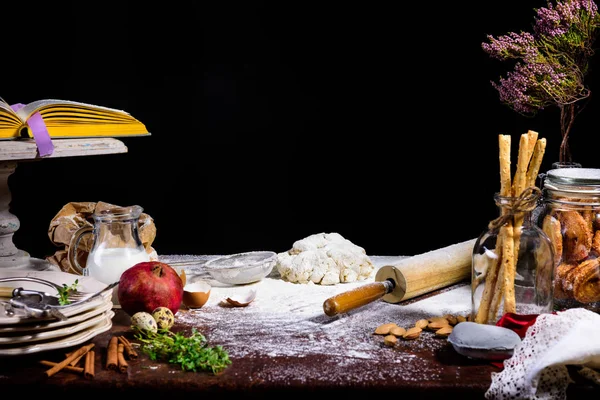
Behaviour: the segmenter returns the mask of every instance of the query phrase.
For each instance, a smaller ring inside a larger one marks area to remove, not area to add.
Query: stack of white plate
[[[68,347],[82,343],[111,328],[114,315],[111,290],[96,298],[84,303],[62,309],[61,312],[67,317],[65,321],[50,317],[42,319],[28,316],[19,309],[15,308],[15,314],[8,316],[4,311],[4,307],[0,306],[0,356],[7,356],[28,354]],[[79,290],[92,293],[102,290],[107,285],[92,278],[58,271],[0,271],[0,278],[11,277],[36,277],[51,281],[59,285],[71,285],[77,280]],[[57,291],[49,286],[35,282],[23,281],[14,281],[10,282],[0,282],[0,287],[22,287],[29,290],[41,290],[51,295],[58,296]],[[10,300],[5,298],[0,300]]]

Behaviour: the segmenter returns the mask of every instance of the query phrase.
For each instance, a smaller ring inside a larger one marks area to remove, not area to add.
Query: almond
[[[396,344],[397,340],[396,336],[392,335],[394,334],[389,334],[384,337],[384,344],[387,346],[392,347]]]
[[[435,316],[428,318],[429,322],[448,322],[446,318],[442,316]]]
[[[383,335],[387,335],[390,333],[390,329],[398,325],[395,323],[386,323],[377,327],[374,333],[376,334]]]
[[[412,327],[407,330],[403,336],[403,339],[408,340],[410,340],[417,339],[420,335],[422,331],[422,329],[417,327]]]
[[[429,322],[427,319],[421,319],[417,321],[416,322],[414,326],[419,328],[424,329],[428,326]]]
[[[430,322],[427,327],[430,330],[436,331],[437,330],[446,327],[451,327],[446,319],[442,320]]]
[[[451,333],[453,329],[453,327],[448,325],[448,326],[443,327],[435,331],[435,335],[439,337],[448,337]]]
[[[458,323],[457,318],[456,316],[448,314],[444,316],[450,325],[456,325]]]
[[[401,337],[406,333],[406,329],[402,327],[399,326],[395,326],[391,328],[389,333],[397,337]]]

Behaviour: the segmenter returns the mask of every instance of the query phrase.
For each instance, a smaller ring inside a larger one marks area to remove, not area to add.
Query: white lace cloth
[[[541,314],[528,330],[522,341],[515,349],[512,357],[504,361],[504,369],[500,372],[492,374],[492,384],[484,396],[488,399],[546,399],[551,400],[566,399],[566,390],[571,381],[566,365],[578,365],[594,368],[600,368],[600,315],[582,308],[575,308],[552,314]]]

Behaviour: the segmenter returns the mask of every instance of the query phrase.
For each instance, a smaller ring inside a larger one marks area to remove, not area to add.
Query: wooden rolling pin
[[[0,287],[0,298],[12,298],[13,296],[14,287]]]
[[[397,303],[454,284],[471,277],[472,253],[477,238],[402,259],[393,265],[384,265],[377,271],[374,282],[362,286],[336,295],[326,300],[323,305],[324,313],[329,316],[334,316],[368,304],[380,298],[389,303]]]

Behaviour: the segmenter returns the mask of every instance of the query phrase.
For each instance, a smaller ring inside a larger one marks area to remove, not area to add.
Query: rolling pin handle
[[[0,287],[0,298],[11,298],[15,296],[15,288],[11,287]]]
[[[325,314],[329,316],[334,316],[338,314],[344,313],[372,302],[382,297],[393,290],[396,284],[390,279],[387,280],[379,281],[367,284],[349,291],[338,294],[328,299],[324,302],[323,307]]]

